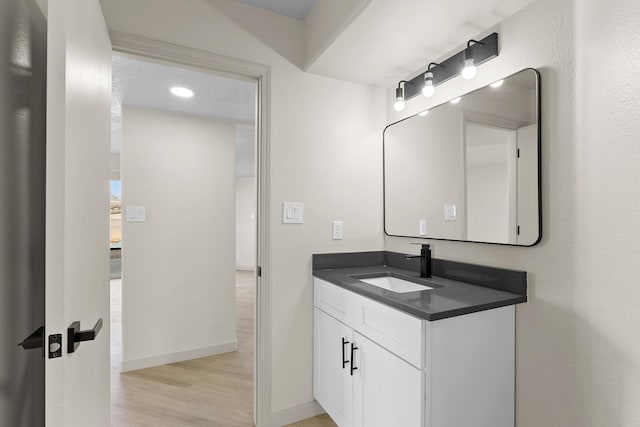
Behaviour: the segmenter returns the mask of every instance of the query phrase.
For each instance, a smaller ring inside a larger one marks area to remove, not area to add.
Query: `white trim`
[[[269,225],[269,198],[270,118],[269,114],[270,98],[270,68],[264,65],[138,36],[117,32],[110,32],[114,51],[181,65],[203,71],[229,75],[236,78],[240,76],[252,81],[257,81],[257,107],[256,127],[257,139],[258,215],[257,223],[258,233],[257,265],[262,267],[262,277],[257,278],[255,329],[256,333],[255,342],[254,409],[254,421],[258,427],[270,427],[271,419],[271,295],[271,271]]]
[[[237,340],[234,341],[206,347],[164,354],[121,362],[121,372],[125,372],[157,366],[205,357],[231,352],[237,350]]]
[[[323,414],[325,413],[324,409],[315,401],[314,401],[276,412],[271,415],[271,427],[281,427]]]
[[[130,54],[156,60],[178,64],[201,71],[212,71],[219,75],[226,74],[234,78],[243,77],[249,81],[260,80],[268,71],[270,67],[249,61],[229,57],[209,52],[129,34],[111,31],[110,35],[114,51],[119,53]]]

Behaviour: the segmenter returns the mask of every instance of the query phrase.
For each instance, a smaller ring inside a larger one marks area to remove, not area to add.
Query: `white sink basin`
[[[379,276],[381,277],[365,278],[357,278],[359,280],[372,285],[398,293],[405,293],[412,292],[429,290],[434,288],[428,286],[415,283],[392,276]]]

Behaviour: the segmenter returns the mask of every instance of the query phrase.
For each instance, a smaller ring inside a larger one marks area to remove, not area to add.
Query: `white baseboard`
[[[121,372],[125,372],[152,367],[194,359],[216,355],[237,350],[237,340],[228,343],[224,343],[212,346],[170,353],[137,359],[130,360],[121,362]]]
[[[280,427],[320,415],[325,413],[324,409],[315,401],[284,410],[272,413],[271,418],[271,427]]]

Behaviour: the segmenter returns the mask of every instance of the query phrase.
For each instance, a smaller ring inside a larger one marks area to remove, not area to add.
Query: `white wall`
[[[463,239],[465,235],[466,215],[465,200],[464,111],[457,105],[446,104],[432,111],[425,117],[417,116],[388,128],[385,132],[385,186],[387,202],[385,214],[386,233],[403,236],[419,235],[419,221],[425,219],[427,224],[426,230],[428,235],[438,238]],[[445,221],[444,205],[456,205],[457,221]]]
[[[257,243],[256,228],[256,181],[255,177],[236,177],[236,268],[243,270],[254,270],[256,265],[256,247]]]
[[[146,222],[128,222],[123,219],[122,356],[125,370],[234,350],[236,341],[235,320],[235,123],[123,105],[121,162],[124,211],[132,206],[146,206]]]
[[[382,248],[382,131],[385,119],[385,94],[382,90],[304,73],[257,38],[226,17],[208,2],[199,0],[111,0],[102,2],[109,30],[134,34],[265,64],[271,66],[271,194],[271,271],[263,271],[269,277],[272,294],[272,391],[272,410],[276,412],[293,408],[312,401],[312,301],[311,256],[314,252],[376,250]],[[281,225],[281,205],[282,201],[301,201],[305,203],[305,222],[301,225]],[[331,220],[344,220],[344,239],[336,242],[331,239]]]
[[[637,142],[640,131],[640,82],[637,71],[640,61],[635,51],[640,38],[640,4],[635,0],[608,2],[593,0],[540,0],[495,28],[500,34],[501,56],[481,66],[475,80],[467,81],[457,78],[439,87],[432,102],[438,103],[526,67],[537,67],[542,73],[542,119],[543,241],[533,248],[518,248],[454,242],[433,242],[436,257],[529,271],[529,302],[517,306],[517,427],[560,426],[640,426],[640,336],[640,289],[636,264],[640,256],[640,228],[637,223],[640,211],[640,193],[637,186],[640,175],[640,146]],[[385,248],[407,252],[416,252],[407,239],[385,238]],[[408,103],[406,115],[429,107],[427,100],[416,99]],[[401,118],[388,107],[388,122]],[[387,105],[392,106],[393,94],[389,90]]]

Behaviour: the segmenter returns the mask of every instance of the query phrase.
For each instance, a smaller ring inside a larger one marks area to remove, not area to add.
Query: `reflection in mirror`
[[[416,115],[388,126],[384,133],[384,151],[385,231],[388,235],[532,246],[540,239],[539,138],[539,74],[534,69],[526,69],[503,80],[501,84],[491,85],[463,96],[458,103],[446,103],[431,109],[428,114]]]

